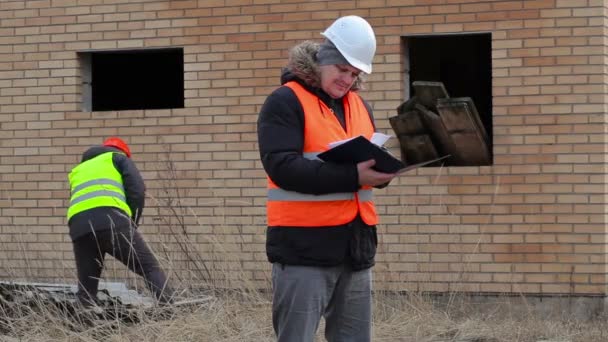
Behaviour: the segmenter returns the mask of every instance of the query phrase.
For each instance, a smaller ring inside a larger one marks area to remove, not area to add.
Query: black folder
[[[359,163],[373,158],[376,162],[373,168],[379,172],[390,173],[401,173],[448,158],[451,155],[446,155],[438,158],[410,165],[407,165],[393,155],[386,149],[373,143],[363,136],[359,136],[319,154],[318,158],[326,162],[343,163]]]
[[[326,162],[343,163],[359,163],[373,158],[376,162],[373,168],[379,172],[390,173],[395,173],[407,166],[402,161],[394,156],[387,150],[373,143],[363,136],[359,136],[319,154],[318,158]]]

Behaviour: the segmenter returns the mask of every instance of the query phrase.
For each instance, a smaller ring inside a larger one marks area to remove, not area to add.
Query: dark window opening
[[[492,165],[492,94],[491,33],[482,34],[466,34],[435,36],[425,36],[407,37],[403,39],[406,70],[405,78],[409,87],[409,97],[416,96],[415,89],[419,89],[419,85],[426,82],[443,84],[449,98],[471,98],[479,117],[478,126],[483,126],[480,130],[485,130],[485,139],[487,150],[485,159],[467,158],[465,150],[460,161],[452,159],[452,165]],[[441,109],[435,107],[434,110],[441,119]],[[453,138],[459,133],[451,133]],[[418,88],[413,84],[418,81]],[[443,103],[442,108],[447,104]]]
[[[183,48],[173,49],[114,51],[88,52],[79,54],[83,65],[84,103],[84,109],[88,111],[155,109],[184,108],[184,73]]]

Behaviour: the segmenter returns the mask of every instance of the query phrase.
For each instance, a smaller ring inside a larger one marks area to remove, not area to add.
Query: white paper
[[[372,136],[370,141],[375,144],[379,146],[383,146],[392,136],[377,132],[372,135]],[[351,140],[358,137],[354,137],[352,138],[336,141],[329,143],[329,147],[330,149],[334,147],[338,146]]]
[[[336,141],[329,143],[329,147],[330,149],[334,147],[338,146],[351,140],[357,137],[354,137],[352,138]]]
[[[392,136],[391,135],[387,135],[382,133],[377,132],[373,134],[371,138],[371,142],[379,146],[383,146]]]

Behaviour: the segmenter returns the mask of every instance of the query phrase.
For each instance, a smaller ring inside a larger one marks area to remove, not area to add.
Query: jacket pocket
[[[352,223],[352,232],[350,244],[350,253],[353,269],[358,270],[368,268],[373,266],[375,262],[375,257],[377,245],[377,230],[375,226],[368,226],[364,224],[359,219]]]

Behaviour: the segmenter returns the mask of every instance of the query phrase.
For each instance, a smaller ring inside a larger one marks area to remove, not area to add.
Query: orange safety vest
[[[281,226],[306,227],[310,228],[343,225],[353,220],[358,212],[366,224],[375,225],[379,222],[372,199],[372,188],[364,185],[358,192],[350,193],[333,193],[322,195],[307,194],[281,189],[268,176],[267,216],[268,226],[272,227]],[[343,97],[346,131],[328,106],[297,82],[292,81],[284,84],[293,90],[302,105],[304,113],[304,139],[303,156],[308,159],[314,160],[318,154],[329,149],[329,143],[363,135],[369,140],[374,132],[374,128],[369,114],[361,98],[356,94],[350,91]]]

